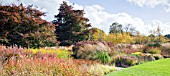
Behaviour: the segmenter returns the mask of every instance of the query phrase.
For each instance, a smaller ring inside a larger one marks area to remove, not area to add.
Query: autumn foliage
[[[54,28],[50,23],[45,20],[44,20],[40,17],[45,16],[45,13],[42,12],[32,7],[34,6],[30,5],[26,7],[21,4],[17,6],[18,5],[11,4],[13,5],[0,5],[0,44],[2,44],[8,46],[12,45],[16,45],[24,47],[32,47],[34,48],[46,46],[51,46],[55,45],[55,36],[53,32]]]

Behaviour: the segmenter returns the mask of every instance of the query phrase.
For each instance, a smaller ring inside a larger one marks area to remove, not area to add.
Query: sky
[[[62,1],[66,1],[68,4],[73,6],[73,9],[83,9],[85,12],[85,17],[89,18],[90,22],[94,28],[95,27],[96,27],[103,30],[107,33],[109,32],[109,28],[112,23],[117,22],[125,26],[129,24],[131,24],[131,26],[136,28],[141,34],[148,35],[150,34],[150,30],[157,30],[155,29],[159,26],[160,27],[162,31],[161,32],[163,35],[168,34],[170,34],[170,0],[0,0],[0,3],[3,4],[12,4],[10,3],[18,4],[22,2],[24,5],[28,5],[33,4],[33,5],[38,7],[38,9],[44,12],[46,12],[46,16],[41,18],[47,19],[45,20],[50,21],[54,20],[54,15],[57,15],[58,13],[58,9]]]

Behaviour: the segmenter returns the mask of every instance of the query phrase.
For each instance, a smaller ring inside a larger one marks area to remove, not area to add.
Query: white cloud
[[[152,7],[152,8],[158,5],[162,5],[163,4],[168,3],[168,0],[126,0],[129,2],[133,4],[137,5],[141,7],[148,6],[148,7]]]
[[[9,4],[13,3],[16,4],[20,4],[21,2],[25,5],[32,5],[33,3],[33,5],[38,7],[38,9],[44,12],[46,12],[46,15],[48,16],[42,17],[45,19],[49,21],[52,21],[54,19],[54,15],[58,14],[58,9],[60,5],[63,1],[67,1],[68,3],[68,0],[44,0],[46,1],[38,0],[18,0],[20,1],[16,0],[0,0],[1,3],[5,4]]]
[[[109,32],[109,28],[112,23],[117,22],[125,26],[125,25],[130,24],[135,27],[136,27],[136,29],[143,33],[146,33],[146,31],[142,31],[146,29],[142,28],[145,26],[144,22],[139,18],[131,17],[129,14],[125,13],[120,13],[112,14],[105,12],[103,7],[100,6],[100,8],[96,8],[96,6],[99,7],[99,5],[94,5],[92,6],[86,6],[85,8],[85,12],[86,14],[84,15],[90,19],[90,23],[94,26],[92,27],[97,27],[103,30],[107,33]]]
[[[153,8],[159,5],[163,6],[163,8],[166,12],[170,12],[170,3],[168,1],[170,0],[126,0],[132,4],[136,5],[140,7],[149,7]]]
[[[164,9],[166,12],[170,12],[170,3],[166,3],[164,7]]]
[[[164,23],[158,20],[153,20],[151,24],[145,24],[143,20],[139,18],[135,17],[133,17],[130,15],[126,13],[115,13],[113,14],[105,12],[104,8],[98,5],[93,5],[91,6],[85,6],[84,9],[86,14],[85,15],[86,17],[90,19],[90,23],[91,23],[93,27],[97,27],[103,30],[107,33],[109,32],[109,28],[110,26],[113,22],[117,22],[123,25],[124,26],[128,24],[130,24],[134,27],[142,34],[148,35],[150,30],[155,30],[159,25],[161,28],[161,30],[165,30],[161,33],[164,34],[168,34],[170,31],[170,30],[167,29],[170,29],[170,23]]]
[[[152,23],[152,29],[157,29],[158,25],[160,27],[161,31],[161,32],[163,35],[168,34],[170,33],[170,29],[169,31],[170,27],[170,23],[164,23],[158,20],[153,20]]]
[[[91,23],[93,27],[95,27],[99,28],[103,30],[107,33],[109,32],[109,28],[110,26],[113,22],[117,22],[123,25],[131,24],[134,27],[143,34],[147,35],[149,33],[149,29],[150,30],[156,29],[158,25],[160,26],[163,31],[163,34],[168,34],[170,31],[170,23],[164,23],[158,20],[154,20],[153,19],[152,24],[145,24],[143,20],[139,18],[135,17],[132,17],[132,16],[128,14],[123,12],[121,13],[109,13],[104,11],[106,10],[102,7],[98,5],[84,6],[82,6],[77,4],[73,4],[68,1],[69,0],[65,0],[63,1],[67,1],[69,5],[73,5],[74,9],[84,9],[85,11],[85,17],[89,18]],[[49,21],[52,21],[54,19],[54,15],[57,15],[58,13],[58,9],[63,0],[47,0],[44,2],[40,0],[32,0],[34,1],[26,0],[20,0],[23,2],[21,3],[27,4],[25,5],[32,4],[38,6],[42,11],[47,12],[46,17],[43,18]],[[154,3],[157,1],[161,1],[163,0],[127,0],[131,2],[139,1],[139,2],[135,4],[137,4],[142,7],[146,6],[146,1],[150,1],[151,2],[152,3],[147,3],[147,6],[154,7],[160,4],[162,2]],[[14,3],[18,0],[7,0],[9,1],[0,0],[0,2],[5,3]],[[167,4],[165,4],[169,6],[168,7],[164,9],[170,10],[170,5]]]
[[[83,6],[76,4],[69,4],[71,5],[75,8],[72,9],[79,10],[77,9],[82,10],[85,8]]]

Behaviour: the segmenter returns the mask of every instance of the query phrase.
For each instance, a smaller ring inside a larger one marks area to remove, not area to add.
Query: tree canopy
[[[53,20],[53,22],[56,26],[56,29],[55,34],[56,32],[57,40],[58,40],[62,43],[59,44],[62,46],[66,46],[71,45],[75,43],[83,40],[87,40],[88,36],[87,33],[84,32],[89,29],[87,28],[91,26],[88,22],[90,20],[84,17],[84,10],[74,10],[72,6],[70,6],[65,2],[63,2],[60,7],[59,10],[59,14],[57,15],[55,15],[56,20]]]
[[[110,26],[109,34],[110,32],[110,34],[119,33],[123,33],[123,31],[122,24],[120,24],[116,22],[114,23]]]
[[[30,5],[26,7],[21,4],[17,6],[18,5],[11,4],[13,5],[0,5],[0,44],[7,45],[7,46],[14,45],[25,47],[32,47],[34,48],[47,46],[51,46],[55,45],[56,41],[55,40],[55,35],[53,31],[54,30],[54,26],[53,26],[48,22],[45,20],[41,19],[41,16],[45,16],[45,13],[42,12],[34,8],[34,10],[32,5]]]
[[[167,34],[163,37],[166,37],[170,39],[170,34]]]
[[[94,28],[89,29],[88,32],[89,36],[88,40],[99,41],[104,41],[105,36],[106,38],[106,33],[102,30],[98,28],[92,27]]]

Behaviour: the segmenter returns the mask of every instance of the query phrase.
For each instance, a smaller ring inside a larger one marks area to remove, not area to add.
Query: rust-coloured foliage
[[[6,6],[0,5],[0,44],[7,45],[7,46],[12,45],[16,45],[24,47],[34,47],[34,48],[46,46],[50,46],[55,45],[54,40],[56,40],[53,32],[54,28],[54,26],[50,25],[50,23],[45,20],[41,19],[41,16],[45,16],[45,13],[42,12],[34,8],[31,8],[34,6],[30,5],[26,7],[21,4],[18,6],[13,4],[11,5],[4,5]]]

